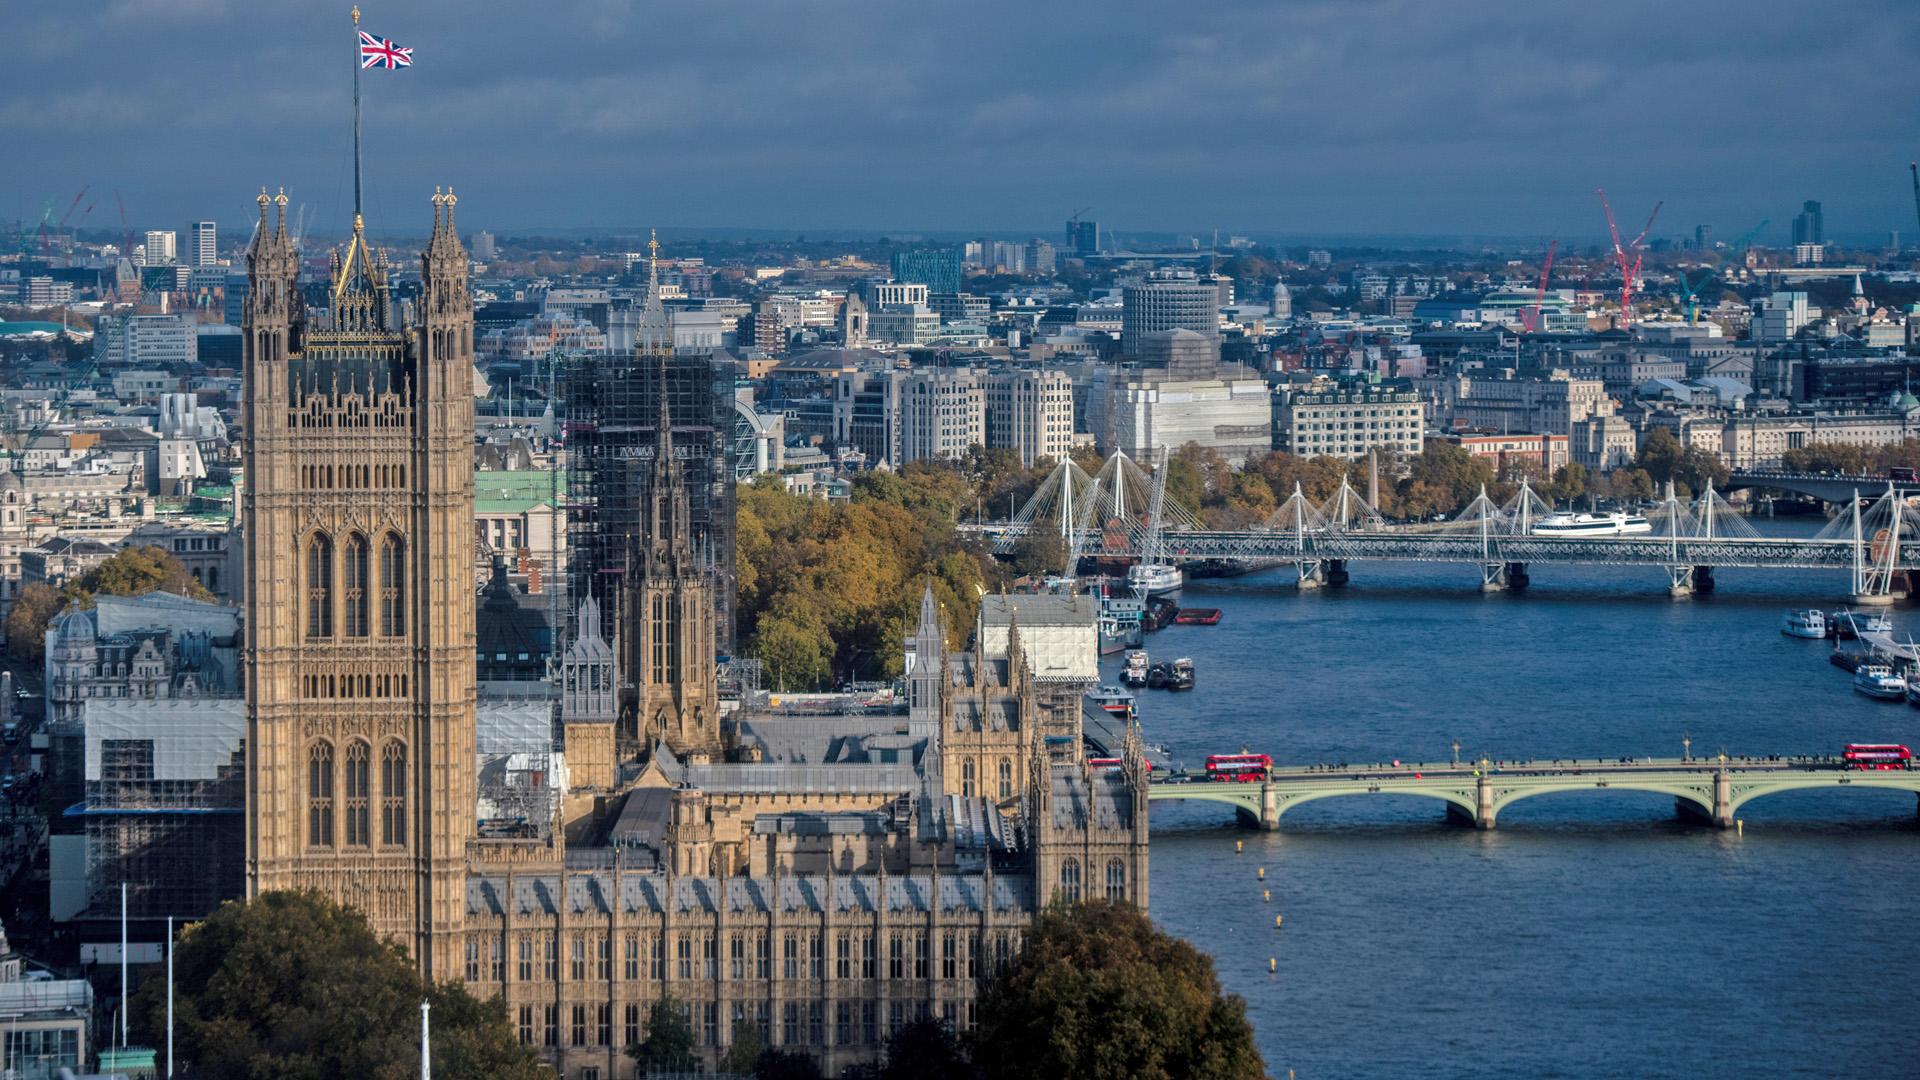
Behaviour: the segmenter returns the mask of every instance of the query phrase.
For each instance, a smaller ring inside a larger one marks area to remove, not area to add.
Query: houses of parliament
[[[515,1032],[571,1079],[633,1076],[627,1048],[643,1039],[649,1008],[668,994],[681,1004],[709,1069],[742,1025],[756,1026],[765,1045],[807,1052],[830,1074],[875,1056],[896,1027],[927,1016],[967,1028],[982,981],[1017,952],[1036,909],[1093,896],[1147,904],[1147,811],[1144,760],[1133,732],[1120,769],[1091,770],[1079,750],[1079,689],[1035,677],[1018,619],[962,650],[929,591],[906,651],[906,711],[892,715],[789,715],[761,701],[722,702],[716,682],[718,584],[729,570],[692,529],[687,480],[663,389],[654,428],[630,470],[641,520],[599,546],[625,555],[600,592],[568,596],[570,634],[537,701],[494,702],[477,674],[474,491],[473,307],[452,191],[435,193],[416,296],[400,301],[386,255],[368,245],[360,220],[333,261],[324,306],[306,302],[282,197],[262,193],[244,316],[246,893],[312,888],[359,909],[433,978],[463,980],[478,997],[501,996]],[[504,716],[548,739],[543,798],[523,800],[514,829],[488,826],[482,753]],[[606,376],[670,360],[672,335],[656,289],[650,289],[636,349]]]

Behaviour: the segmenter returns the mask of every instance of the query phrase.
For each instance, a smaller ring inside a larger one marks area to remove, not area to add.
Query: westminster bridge
[[[1340,796],[1396,795],[1425,797],[1443,802],[1449,819],[1491,830],[1506,806],[1536,796],[1575,791],[1648,792],[1672,796],[1681,814],[1724,828],[1734,826],[1742,806],[1757,798],[1789,791],[1816,789],[1905,791],[1920,797],[1920,770],[1861,770],[1823,759],[1695,759],[1565,760],[1498,764],[1493,763],[1348,766],[1276,766],[1258,781],[1217,781],[1200,772],[1155,771],[1148,799],[1220,803],[1233,807],[1243,822],[1274,831],[1286,811],[1308,802]]]

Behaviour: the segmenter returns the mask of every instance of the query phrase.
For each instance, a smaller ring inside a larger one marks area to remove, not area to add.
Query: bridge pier
[[[1301,560],[1296,562],[1298,588],[1302,590],[1343,586],[1349,582],[1349,576],[1344,559],[1324,559],[1320,560]]]
[[[1524,590],[1530,582],[1526,564],[1518,562],[1482,563],[1482,591],[1491,593],[1509,590],[1516,591]]]
[[[1476,828],[1483,830],[1495,829],[1496,822],[1496,812],[1494,804],[1494,796],[1489,777],[1484,772],[1477,778],[1476,789],[1476,808],[1473,822]]]
[[[1727,773],[1723,767],[1715,773],[1713,824],[1720,828],[1732,828],[1734,823],[1730,795],[1730,785]]]
[[[1693,570],[1693,586],[1696,593],[1704,595],[1713,593],[1716,585],[1713,575],[1713,568],[1709,566],[1696,566]]]
[[[1667,567],[1670,580],[1669,596],[1676,598],[1690,597],[1695,592],[1695,576],[1697,568],[1691,565],[1671,565]]]
[[[1280,826],[1280,796],[1269,781],[1264,781],[1261,786],[1259,815],[1256,824],[1261,831],[1277,831]]]

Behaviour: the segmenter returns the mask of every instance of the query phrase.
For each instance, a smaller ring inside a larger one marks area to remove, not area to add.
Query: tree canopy
[[[1047,1080],[1068,1076],[1086,1080],[1259,1080],[1266,1072],[1240,997],[1222,994],[1211,960],[1192,946],[1158,930],[1146,916],[1128,904],[1095,903],[1056,906],[1035,919],[1024,956],[994,978],[978,1006],[978,1025],[973,1033],[974,1061],[991,1080]]]
[[[1920,468],[1920,439],[1908,438],[1895,445],[1875,445],[1852,443],[1827,443],[1787,450],[1782,456],[1782,466],[1790,472],[1831,472],[1855,475],[1885,475],[1888,469],[1896,467]]]
[[[694,1033],[679,1000],[669,993],[653,1003],[649,1011],[646,1034],[642,1042],[628,1046],[627,1053],[638,1065],[641,1072],[693,1072],[698,1065],[694,1051]]]
[[[9,654],[21,662],[38,663],[44,656],[44,632],[51,619],[70,603],[84,609],[92,607],[95,594],[131,596],[160,591],[202,600],[213,600],[213,596],[175,555],[163,548],[151,545],[121,550],[56,591],[38,581],[25,587],[8,616],[6,625]]]
[[[301,1080],[348,1076],[401,1080],[419,1075],[419,1006],[424,999],[431,1004],[432,1054],[436,1077],[530,1080],[551,1074],[514,1037],[499,999],[481,1002],[457,984],[429,985],[399,947],[378,937],[360,913],[311,892],[273,892],[247,902],[229,901],[205,921],[183,929],[175,949],[175,1046],[181,1062],[191,1064],[191,1075],[219,1080]],[[164,1045],[165,983],[148,979],[134,997],[130,1014],[151,1045]]]

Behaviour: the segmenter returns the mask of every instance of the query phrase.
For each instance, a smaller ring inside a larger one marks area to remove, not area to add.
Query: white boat
[[[1894,673],[1891,667],[1878,664],[1862,664],[1855,672],[1853,683],[1855,691],[1871,698],[1896,701],[1904,699],[1907,691],[1906,681]]]
[[[1825,639],[1828,631],[1826,616],[1822,611],[1814,609],[1790,610],[1783,615],[1781,623],[1781,632],[1786,635],[1802,638],[1817,639]]]
[[[1145,686],[1150,663],[1148,654],[1145,650],[1135,649],[1127,652],[1125,666],[1122,672],[1122,681],[1129,686]]]
[[[1533,536],[1583,537],[1637,535],[1650,533],[1653,528],[1644,516],[1617,511],[1597,514],[1558,512],[1541,519],[1530,529]]]
[[[1178,566],[1162,563],[1140,563],[1129,568],[1126,581],[1141,597],[1153,596],[1180,590],[1184,584],[1183,575]]]
[[[1862,637],[1868,634],[1889,634],[1892,630],[1891,620],[1886,614],[1874,612],[1859,612],[1843,609],[1828,616],[1827,621],[1830,630],[1835,636],[1845,639]]]

